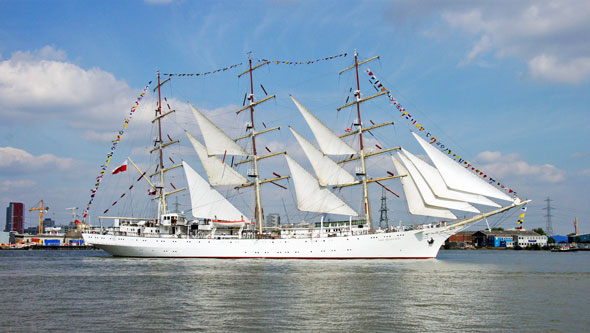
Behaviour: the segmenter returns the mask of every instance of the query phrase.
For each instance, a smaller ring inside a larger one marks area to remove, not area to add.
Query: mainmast
[[[251,122],[249,127],[250,133],[242,137],[236,139],[235,141],[251,137],[252,143],[252,157],[238,163],[235,165],[248,162],[253,162],[253,169],[247,173],[250,177],[255,178],[253,182],[239,186],[238,188],[250,186],[254,186],[255,192],[255,205],[256,219],[258,226],[258,232],[260,236],[263,232],[263,215],[260,191],[260,185],[266,183],[288,178],[289,177],[279,177],[271,179],[260,180],[258,165],[258,161],[262,159],[286,153],[286,152],[271,153],[260,157],[257,153],[256,144],[256,136],[273,130],[280,129],[280,127],[271,128],[256,132],[254,113],[254,107],[257,105],[276,97],[276,95],[269,96],[259,101],[255,102],[254,97],[253,74],[254,70],[271,62],[266,61],[252,68],[252,58],[250,54],[249,59],[249,69],[237,76],[240,77],[245,73],[249,73],[250,81],[250,93],[248,97],[249,105],[235,112],[238,114],[248,109],[250,110],[250,120]]]

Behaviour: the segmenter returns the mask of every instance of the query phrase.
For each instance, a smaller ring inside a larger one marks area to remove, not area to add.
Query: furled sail
[[[348,184],[355,182],[356,180],[353,176],[320,151],[310,142],[292,128],[289,128],[299,143],[309,160],[312,166],[321,186]]]
[[[424,201],[427,205],[459,210],[476,213],[481,213],[476,208],[464,201],[451,200],[437,197],[433,192],[429,185],[414,165],[405,155],[406,153],[410,154],[402,148],[402,152],[397,153],[399,160],[403,163],[413,180]]]
[[[229,185],[239,185],[247,183],[247,179],[221,160],[220,158],[214,155],[213,156],[209,156],[205,147],[189,133],[184,131],[191,142],[208,176],[209,182],[212,186]]]
[[[356,212],[338,197],[327,189],[321,187],[315,178],[289,156],[285,155],[294,183],[296,193],[298,209],[302,211],[336,214],[354,216],[359,216]]]
[[[421,159],[407,151],[403,150],[405,155],[414,165],[428,184],[436,196],[447,199],[456,200],[495,207],[499,207],[501,206],[484,196],[461,191],[452,190],[448,188],[437,169]]]
[[[239,221],[243,220],[249,223],[249,220],[234,206],[216,190],[209,185],[210,184],[185,162],[183,161],[183,166],[187,180],[191,200],[192,212],[192,216],[199,218],[206,218],[229,221]]]
[[[330,129],[326,126],[316,117],[292,96],[291,98],[305,119],[313,133],[323,153],[329,155],[348,155],[357,153],[355,150],[340,138]]]
[[[401,177],[401,181],[408,205],[409,213],[416,215],[421,215],[444,218],[451,219],[456,219],[456,216],[449,210],[445,208],[430,206],[425,203],[413,179],[406,168],[393,156],[391,156],[398,174],[408,175],[404,177]]]
[[[205,143],[208,155],[239,155],[246,156],[249,154],[244,150],[233,140],[191,104],[189,104],[201,130]]]
[[[460,165],[418,136],[416,133],[412,132],[414,136],[428,155],[439,171],[445,182],[449,188],[453,189],[482,195],[508,201],[512,201],[514,200],[498,189],[484,181],[468,170]]]

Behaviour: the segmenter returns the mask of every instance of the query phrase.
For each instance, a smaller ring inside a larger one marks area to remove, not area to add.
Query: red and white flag
[[[113,175],[118,173],[127,171],[127,160],[125,160],[125,162],[121,165],[114,169],[112,172]]]

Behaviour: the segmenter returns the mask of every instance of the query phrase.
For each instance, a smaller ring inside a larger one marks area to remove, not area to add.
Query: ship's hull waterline
[[[87,244],[92,244],[117,257],[216,258],[229,258],[233,259],[246,258],[283,259],[428,259],[435,258],[444,241],[454,232],[437,228],[425,230],[414,230],[401,232],[381,233],[334,237],[277,239],[203,239],[167,238],[127,236],[92,234],[83,234],[84,239]]]

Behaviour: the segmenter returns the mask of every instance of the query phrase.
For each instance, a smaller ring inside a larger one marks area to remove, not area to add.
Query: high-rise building
[[[19,233],[23,233],[24,225],[24,204],[20,203],[11,202],[6,210],[6,223],[4,231],[8,232],[15,231]]]
[[[266,226],[271,227],[276,227],[280,226],[280,215],[275,213],[271,213],[266,216]]]
[[[43,223],[43,229],[55,227],[55,221],[53,219],[49,218],[44,218]]]

